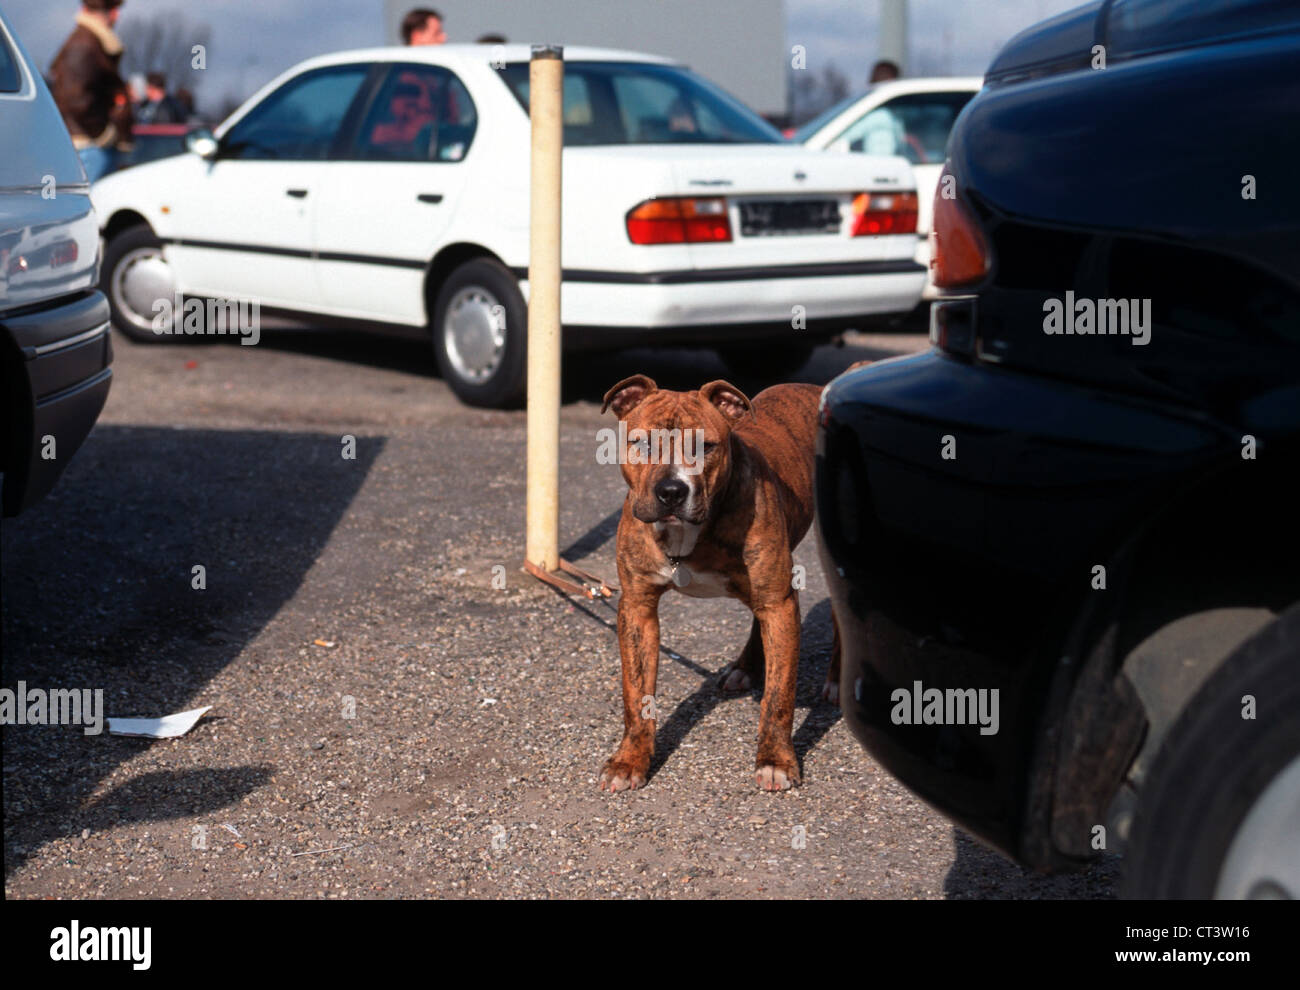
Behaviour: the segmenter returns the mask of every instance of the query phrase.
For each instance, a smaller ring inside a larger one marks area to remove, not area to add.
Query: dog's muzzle
[[[697,524],[703,520],[695,518],[699,513],[693,488],[689,482],[678,476],[671,474],[663,477],[653,485],[648,497],[639,498],[633,507],[633,514],[640,521],[647,523],[659,522],[675,518],[688,524]]]

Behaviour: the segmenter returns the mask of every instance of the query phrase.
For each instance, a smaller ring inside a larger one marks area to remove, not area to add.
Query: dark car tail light
[[[853,216],[852,237],[916,233],[920,200],[914,192],[901,193],[861,193],[854,198],[852,209]]]
[[[725,198],[682,198],[652,199],[641,203],[627,214],[626,222],[629,239],[635,244],[728,242],[733,238]]]
[[[933,281],[937,287],[944,288],[970,285],[983,279],[992,267],[987,239],[967,206],[950,192],[954,186],[946,166],[939,179],[935,194],[931,238],[931,265]]]

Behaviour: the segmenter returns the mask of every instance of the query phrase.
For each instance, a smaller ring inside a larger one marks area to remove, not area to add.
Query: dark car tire
[[[1300,641],[1300,606],[1294,606],[1239,647],[1196,693],[1170,729],[1139,792],[1125,863],[1122,896],[1137,899],[1206,899],[1214,897],[1233,842],[1260,796],[1300,754]],[[1253,695],[1257,705],[1255,720],[1242,718],[1243,695]],[[1269,884],[1257,884],[1256,896],[1270,896]]]
[[[106,244],[101,269],[100,287],[109,301],[113,326],[131,340],[144,343],[163,343],[177,340],[177,335],[155,333],[152,328],[154,313],[149,299],[163,298],[174,299],[175,287],[162,252],[162,243],[147,224],[137,224],[114,235]],[[142,276],[141,263],[146,263],[151,267]]]
[[[767,383],[786,380],[795,376],[808,362],[814,350],[826,341],[822,339],[803,340],[795,341],[760,340],[749,344],[741,345],[732,344],[715,348],[717,353],[735,378],[752,383]]]
[[[441,375],[455,394],[468,405],[493,408],[514,407],[523,400],[526,384],[527,309],[515,277],[500,262],[489,258],[475,258],[456,267],[439,290],[433,310],[432,333],[435,355]]]

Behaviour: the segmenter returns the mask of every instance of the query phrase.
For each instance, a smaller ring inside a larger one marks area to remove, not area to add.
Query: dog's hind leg
[[[822,687],[821,699],[837,706],[839,702],[840,688],[841,655],[842,648],[840,632],[837,618],[832,609],[832,626],[833,630],[831,660],[826,680]]]
[[[756,687],[761,687],[764,681],[765,659],[760,628],[758,620],[753,619],[749,638],[738,659],[724,668],[718,679],[718,689],[725,694],[745,693]]]

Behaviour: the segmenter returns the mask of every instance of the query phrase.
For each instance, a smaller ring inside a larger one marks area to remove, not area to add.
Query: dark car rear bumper
[[[1111,533],[1132,527],[1169,488],[1232,449],[1235,438],[1214,425],[1103,393],[956,360],[934,351],[884,362],[839,377],[826,389],[818,441],[816,486],[819,541],[843,642],[841,697],[845,718],[855,735],[879,762],[932,805],[1014,858],[1039,866],[1050,865],[1048,833],[1051,759],[1045,760],[1061,679],[1073,677],[1071,638],[1089,597],[1093,556]],[[982,733],[980,723],[908,724],[899,720],[894,691],[912,691],[919,681],[922,690],[999,692],[997,732]]]
[[[6,350],[5,369],[9,416],[3,496],[3,514],[12,517],[30,506],[51,489],[96,422],[110,389],[112,353],[107,299],[94,290],[47,307],[26,310],[0,318]],[[53,438],[52,451],[46,438]]]

